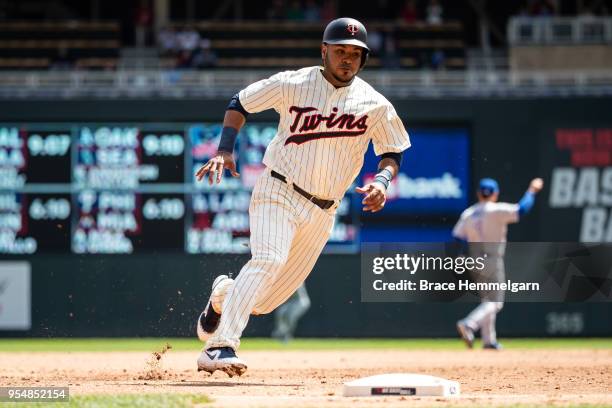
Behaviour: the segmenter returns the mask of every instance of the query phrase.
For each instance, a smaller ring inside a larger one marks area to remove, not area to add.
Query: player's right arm
[[[217,152],[213,157],[196,172],[196,180],[201,181],[208,173],[209,184],[213,184],[213,180],[216,180],[216,184],[220,183],[224,169],[228,169],[233,177],[239,177],[233,155],[233,150],[236,138],[240,130],[247,120],[244,114],[236,110],[228,109],[225,114],[223,125],[223,129]]]
[[[209,184],[213,184],[214,179],[218,185],[222,178],[224,169],[228,169],[233,177],[239,177],[233,155],[234,146],[238,133],[244,125],[249,114],[263,111],[272,108],[279,111],[282,104],[282,80],[285,73],[279,73],[273,76],[254,83],[233,96],[226,111],[223,123],[223,128],[217,152],[213,157],[196,172],[196,180],[201,181],[208,173]]]

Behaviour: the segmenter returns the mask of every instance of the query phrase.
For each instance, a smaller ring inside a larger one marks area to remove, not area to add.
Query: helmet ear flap
[[[361,57],[361,63],[360,68],[363,68],[369,58],[369,50],[365,49],[363,49]]]

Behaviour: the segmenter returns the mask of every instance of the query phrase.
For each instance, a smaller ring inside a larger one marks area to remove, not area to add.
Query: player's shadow
[[[163,384],[164,386],[185,387],[249,387],[255,386],[266,387],[301,387],[305,384],[271,384],[267,382],[265,383],[257,382],[259,383],[229,382],[207,382],[204,380],[202,381],[188,381],[176,383],[167,383]]]

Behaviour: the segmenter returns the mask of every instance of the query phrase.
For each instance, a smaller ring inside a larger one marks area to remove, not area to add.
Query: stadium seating
[[[39,69],[58,68],[112,69],[116,67],[120,46],[120,28],[118,22],[96,22],[66,21],[64,22],[0,22],[0,69]]]
[[[322,34],[322,25],[318,23],[253,21],[239,22],[216,22],[205,21],[189,25],[196,29],[202,37],[210,40],[212,49],[218,57],[218,66],[232,68],[258,68],[281,67],[292,68],[320,63],[320,55],[319,46]],[[390,33],[396,40],[398,52],[399,68],[421,68],[428,65],[432,52],[441,51],[444,56],[443,67],[449,69],[463,69],[465,65],[465,49],[463,28],[460,22],[449,22],[438,25],[429,25],[424,23],[408,24],[392,22],[375,22],[367,24],[371,39],[377,33],[381,34]],[[383,56],[375,51],[370,58],[369,67],[383,67],[385,63]],[[175,24],[174,28],[178,31],[187,26],[184,24]],[[172,62],[166,61],[165,65],[169,66]]]
[[[119,68],[120,44],[120,27],[118,22],[94,22],[76,21],[54,22],[14,22],[0,22],[0,70],[82,69],[105,70]],[[198,30],[202,38],[209,38],[212,49],[218,58],[217,66],[223,68],[241,69],[268,68],[293,68],[321,63],[319,48],[323,26],[319,23],[254,21],[238,22],[219,22],[204,21],[189,25]],[[465,66],[465,49],[463,27],[459,22],[448,22],[438,25],[428,25],[423,23],[407,24],[392,22],[374,22],[367,25],[372,39],[378,34],[392,35],[396,42],[395,68],[414,69],[429,67],[433,53],[442,52],[444,56],[441,68],[462,70]],[[384,55],[374,50],[367,66],[373,68],[388,67]],[[161,58],[161,67],[170,68],[176,66],[173,57]],[[174,29],[179,30],[188,25],[177,22]]]

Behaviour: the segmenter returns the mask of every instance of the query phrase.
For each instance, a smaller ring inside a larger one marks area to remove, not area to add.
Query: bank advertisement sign
[[[464,128],[408,128],[412,145],[404,154],[400,173],[392,182],[387,194],[387,201],[383,215],[459,215],[469,204],[469,167],[470,151],[468,130]],[[367,153],[360,181],[366,183],[372,181],[375,176],[380,157],[376,157],[371,147]]]

